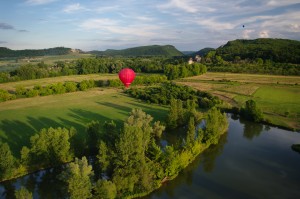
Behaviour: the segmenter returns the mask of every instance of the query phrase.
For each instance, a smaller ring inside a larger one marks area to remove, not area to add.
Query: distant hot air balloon
[[[126,88],[128,88],[133,81],[135,77],[135,73],[132,69],[126,68],[122,69],[119,73],[119,79],[122,81]]]

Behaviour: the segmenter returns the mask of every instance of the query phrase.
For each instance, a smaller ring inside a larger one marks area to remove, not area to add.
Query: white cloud
[[[40,5],[47,4],[58,0],[27,0],[26,3],[32,5]]]
[[[269,38],[269,31],[265,30],[258,33],[260,34],[258,36],[261,38]]]
[[[90,19],[83,22],[80,26],[81,27],[88,30],[96,29],[100,29],[100,30],[106,27],[113,26],[117,25],[118,23],[118,21],[107,18],[103,18],[101,19]]]
[[[119,5],[116,5],[112,6],[105,6],[94,8],[94,12],[95,11],[99,13],[115,11],[119,10],[120,6]]]
[[[88,9],[82,6],[78,3],[74,4],[72,4],[65,7],[63,11],[67,13],[70,13],[78,11],[87,10],[88,10]]]
[[[254,30],[246,30],[248,29],[244,30],[242,34],[243,34],[242,37],[243,35],[243,39],[247,39],[251,38],[250,34],[254,32]]]
[[[189,13],[196,13],[197,11],[197,10],[194,4],[193,5],[193,1],[187,0],[170,0],[168,3],[157,6],[161,9],[168,9],[177,8]]]
[[[300,25],[298,24],[290,24],[289,26],[291,30],[291,31],[296,32],[300,32]]]
[[[218,20],[213,18],[209,18],[205,19],[206,18],[202,18],[198,19],[198,20],[194,22],[199,25],[204,26],[212,30],[218,30],[233,29],[236,25],[232,23],[227,22],[223,22],[219,21]]]
[[[281,6],[293,4],[295,3],[299,3],[299,0],[283,0],[285,1],[279,0],[270,0],[265,4],[268,6],[275,6],[273,7],[277,6]]]
[[[125,36],[134,37],[138,36],[144,38],[154,36],[160,33],[156,32],[162,28],[158,25],[154,25],[143,23],[133,23],[129,25],[125,25],[122,21],[109,19],[110,18],[103,18],[101,19],[90,19],[83,22],[80,26],[83,29],[93,31],[91,30],[95,30],[102,34],[108,34],[121,35]]]
[[[141,21],[150,22],[156,20],[154,18],[146,16],[136,16],[138,17],[133,17],[136,19]]]

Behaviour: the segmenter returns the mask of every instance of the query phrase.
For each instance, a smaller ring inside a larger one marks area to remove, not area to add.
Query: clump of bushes
[[[62,94],[71,92],[82,91],[95,87],[96,85],[94,80],[84,80],[80,82],[79,83],[75,82],[55,83],[47,86],[35,85],[33,88],[27,89],[22,86],[18,86],[15,91],[15,94],[11,94],[7,91],[0,89],[0,101],[5,101],[14,99],[18,98],[42,96],[46,96],[56,94]]]
[[[259,122],[263,120],[263,114],[260,108],[258,107],[257,106],[255,101],[253,100],[248,100],[247,102],[246,100],[245,108],[244,106],[241,110],[241,115],[250,120],[255,122]]]

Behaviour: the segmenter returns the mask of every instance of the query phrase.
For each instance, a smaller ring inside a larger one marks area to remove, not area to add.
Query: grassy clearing
[[[246,100],[253,99],[256,101],[258,106],[262,109],[267,120],[274,124],[295,129],[300,129],[300,85],[300,77],[292,76],[274,76],[250,74],[212,73],[207,73],[203,75],[178,80],[178,83],[190,86],[200,90],[207,91],[219,97],[234,106],[242,107]]]
[[[13,91],[19,86],[22,86],[26,88],[30,88],[36,85],[40,85],[43,86],[48,85],[54,83],[72,81],[76,82],[80,82],[83,80],[89,80],[91,79],[96,80],[100,80],[117,79],[119,75],[115,74],[90,74],[88,75],[80,75],[64,76],[47,78],[30,80],[23,81],[13,82],[4,83],[0,84],[0,89],[8,90]]]
[[[93,120],[109,121],[114,120],[120,127],[133,108],[139,108],[151,115],[157,120],[163,121],[167,113],[167,107],[143,103],[135,99],[129,97],[123,94],[120,89],[104,89],[96,88],[85,92],[78,92],[58,95],[21,99],[0,103],[0,139],[9,144],[13,152],[17,155],[23,145],[28,145],[30,136],[31,136],[43,128],[54,127],[75,127],[78,131],[80,135],[84,134],[87,123]]]

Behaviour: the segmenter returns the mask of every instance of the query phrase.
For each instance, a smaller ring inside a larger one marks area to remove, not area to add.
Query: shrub
[[[247,102],[246,100],[246,104],[245,107],[241,109],[241,114],[246,118],[255,122],[259,122],[263,120],[263,115],[261,109],[258,108],[255,101],[253,100],[248,100]]]
[[[0,89],[0,102],[3,101],[11,100],[16,98],[16,95],[12,94],[11,95],[8,91]]]
[[[77,89],[77,84],[74,82],[66,82],[64,85],[64,86],[66,90],[66,92],[75,92]]]

